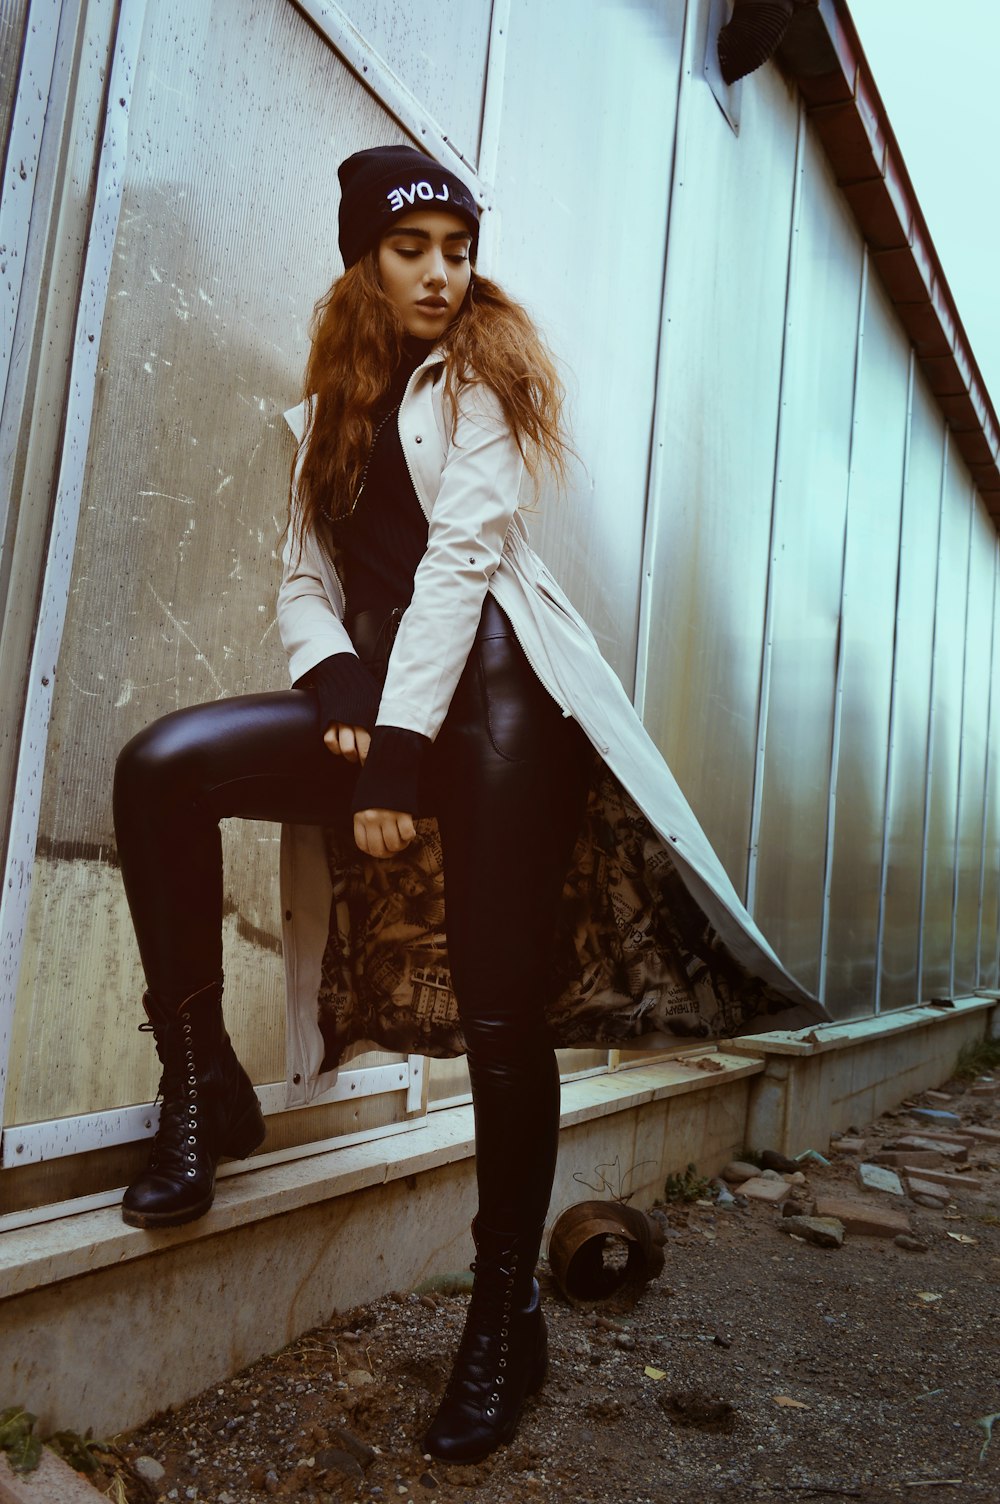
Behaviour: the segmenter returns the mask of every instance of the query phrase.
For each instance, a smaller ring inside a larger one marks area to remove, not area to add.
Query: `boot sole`
[[[259,1106],[255,1103],[256,1111],[250,1109],[231,1132],[218,1158],[241,1159],[250,1157],[266,1139],[266,1128]],[[126,1225],[147,1230],[179,1226],[198,1219],[207,1213],[214,1201],[214,1186],[211,1194],[202,1201],[184,1209],[159,1213],[144,1213],[121,1207],[121,1216]]]
[[[153,1230],[182,1225],[200,1218],[210,1209],[214,1199],[214,1191],[207,1199],[183,1210],[159,1213],[146,1213],[134,1211],[121,1207],[122,1219],[127,1225],[144,1230]]]

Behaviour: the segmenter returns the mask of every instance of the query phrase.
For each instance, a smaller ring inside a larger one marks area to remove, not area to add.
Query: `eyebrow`
[[[399,227],[393,227],[386,232],[386,236],[406,236],[419,238],[428,241],[432,238],[430,232],[419,228]],[[457,232],[451,232],[443,238],[447,241],[456,240],[467,240],[471,242],[471,232],[464,230]]]

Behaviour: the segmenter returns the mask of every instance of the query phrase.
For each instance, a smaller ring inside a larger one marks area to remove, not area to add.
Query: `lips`
[[[447,300],[439,297],[432,297],[419,300],[417,306],[429,312],[437,312],[446,311],[448,306]]]

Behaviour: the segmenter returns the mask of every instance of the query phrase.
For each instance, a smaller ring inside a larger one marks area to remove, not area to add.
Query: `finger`
[[[345,725],[340,727],[339,741],[341,753],[348,762],[355,763],[359,760],[354,728]]]
[[[354,730],[355,741],[358,753],[359,761],[363,765],[366,761],[371,742],[371,734],[365,729],[357,726]]]
[[[331,723],[323,735],[323,740],[328,750],[335,755],[340,755],[341,750],[339,740],[340,726],[336,723]]]
[[[409,844],[415,839],[416,833],[415,822],[412,816],[408,814],[400,814],[397,819],[397,826],[401,842],[401,849]]]
[[[354,820],[355,838],[356,844],[361,851],[377,859],[381,859],[388,855],[383,835],[382,820],[378,811],[369,810],[356,813]]]

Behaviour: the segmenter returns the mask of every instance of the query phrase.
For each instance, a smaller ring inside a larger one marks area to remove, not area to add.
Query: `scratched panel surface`
[[[18,81],[23,35],[28,6],[27,0],[0,0],[0,163],[5,159]]]
[[[941,496],[941,475],[944,451],[944,422],[918,365],[915,373],[906,486],[903,504],[894,674],[896,686],[891,789],[888,813],[888,836],[880,1001],[882,1009],[910,1006],[922,996],[917,969],[931,678]]]
[[[646,721],[739,891],[745,890],[763,634],[797,120],[796,102],[775,69],[762,70],[743,91],[740,135],[735,137],[702,76],[709,6],[697,4],[690,28],[692,78],[683,101],[669,237],[662,378],[667,396],[657,529],[646,551],[650,602],[649,665],[645,697]]]
[[[450,141],[473,167],[477,166],[483,99],[483,86],[489,42],[492,6],[489,0],[408,0],[407,4],[387,4],[382,0],[340,0],[340,7],[359,32],[436,121]],[[396,139],[388,132],[372,141]]]
[[[5,1108],[7,1121],[31,1121],[150,1099],[157,1083],[149,1040],[136,1034],[141,981],[115,863],[110,806],[111,775],[118,748],[141,726],[174,707],[288,682],[274,624],[276,549],[283,524],[292,442],[280,414],[297,400],[312,306],[336,271],[336,178],[330,163],[371,140],[401,139],[383,112],[291,5],[273,0],[242,13],[221,0],[160,0],[149,8],[129,121],[129,163],[101,348],[96,402],[64,642],[57,673],[28,945],[17,1004],[14,1073]],[[276,879],[277,827],[233,823],[226,833],[227,984],[233,1033],[256,1081],[283,1076],[282,990]],[[399,1096],[363,1108],[371,1122],[399,1113]]]

